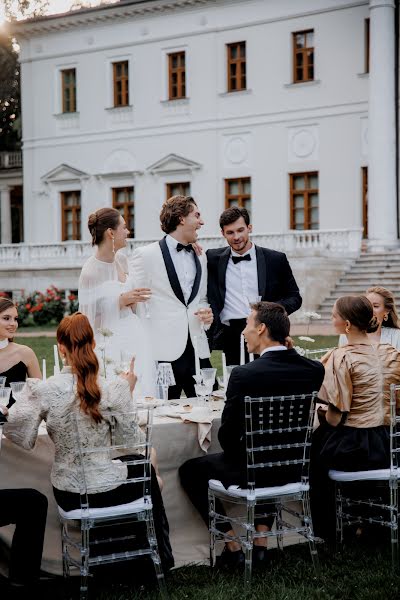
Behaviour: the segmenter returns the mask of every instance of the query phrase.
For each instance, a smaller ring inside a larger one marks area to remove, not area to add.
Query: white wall
[[[129,19],[36,35],[28,40],[21,39],[23,124],[24,128],[24,187],[26,242],[61,241],[60,190],[82,188],[82,239],[88,239],[85,223],[91,210],[111,203],[110,188],[119,185],[135,184],[137,237],[146,238],[159,235],[158,216],[167,181],[191,180],[192,193],[199,202],[206,221],[204,233],[210,235],[218,232],[218,217],[224,206],[224,177],[252,176],[252,210],[255,233],[288,231],[289,225],[289,190],[288,173],[319,170],[321,229],[348,228],[361,225],[361,187],[360,168],[367,160],[362,144],[362,120],[367,115],[368,77],[360,77],[364,67],[364,20],[368,15],[368,5],[335,0],[243,0],[205,4],[199,8],[175,10],[143,18]],[[315,83],[291,85],[292,69],[291,32],[310,28],[315,30]],[[247,92],[226,94],[225,43],[243,40],[247,43]],[[186,49],[188,102],[166,102],[166,51]],[[131,111],[105,110],[111,106],[111,61],[130,60]],[[60,85],[58,69],[72,66],[77,69],[78,117],[60,117]],[[168,175],[153,175],[147,171],[148,167],[173,152],[200,165],[200,169]],[[61,164],[66,164],[87,174],[86,179],[45,184],[41,178]],[[113,155],[128,163],[134,177],[96,178],[107,171]],[[308,154],[294,152],[296,144],[305,144]]]

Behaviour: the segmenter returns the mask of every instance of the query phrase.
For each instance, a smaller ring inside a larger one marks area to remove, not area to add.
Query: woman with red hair
[[[47,423],[47,431],[55,446],[55,457],[51,473],[53,491],[57,504],[67,512],[80,507],[80,488],[76,470],[77,452],[74,442],[75,432],[71,414],[75,414],[81,433],[81,443],[89,447],[95,445],[103,446],[110,435],[110,421],[106,411],[126,413],[135,409],[132,395],[137,379],[133,369],[133,359],[129,372],[123,373],[110,383],[99,377],[99,364],[94,349],[95,345],[93,331],[86,316],[79,312],[63,318],[57,330],[58,347],[64,363],[61,373],[50,378],[45,382],[35,379],[27,379],[27,392],[10,410],[4,432],[9,439],[27,449],[34,447],[42,419]],[[98,458],[103,461],[102,474],[110,487],[105,493],[100,481],[97,491],[95,485],[98,481],[91,482],[91,507],[112,506],[129,502],[141,495],[141,489],[136,497],[132,486],[123,484],[128,475],[135,477],[134,472],[130,473],[131,466],[122,465],[118,469],[107,454]],[[173,566],[173,559],[168,537],[168,524],[155,471],[152,467],[151,493],[153,502],[154,518],[160,553],[165,570]],[[135,430],[139,444],[144,434],[137,423],[130,423]],[[123,424],[117,422],[117,427]]]

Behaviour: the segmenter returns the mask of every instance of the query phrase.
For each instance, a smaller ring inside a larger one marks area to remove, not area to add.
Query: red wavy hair
[[[74,314],[64,317],[58,326],[56,335],[58,343],[64,345],[71,357],[72,365],[72,369],[77,378],[77,394],[80,401],[80,408],[87,414],[97,423],[101,422],[103,418],[99,409],[99,405],[101,400],[101,394],[99,386],[97,382],[99,367],[98,360],[94,352],[94,337],[93,330],[87,317],[79,312],[74,313]]]

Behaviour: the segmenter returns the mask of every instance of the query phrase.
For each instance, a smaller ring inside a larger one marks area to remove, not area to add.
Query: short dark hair
[[[251,309],[256,312],[255,319],[258,324],[264,323],[268,330],[270,339],[284,345],[286,339],[289,335],[290,331],[290,321],[287,313],[284,307],[278,303],[262,301],[252,304],[251,305]]]
[[[220,217],[219,222],[221,230],[223,230],[224,226],[230,225],[242,217],[248,227],[250,223],[250,217],[248,212],[246,208],[232,207],[223,211]]]
[[[375,332],[378,328],[379,324],[376,318],[373,314],[373,307],[370,301],[363,295],[357,296],[343,296],[338,299],[335,304],[337,312],[342,319],[347,320],[359,330],[368,333]]]
[[[186,217],[193,209],[197,205],[193,197],[189,196],[176,195],[171,197],[163,204],[160,215],[161,229],[167,234],[171,233],[176,230],[180,222],[181,218]]]

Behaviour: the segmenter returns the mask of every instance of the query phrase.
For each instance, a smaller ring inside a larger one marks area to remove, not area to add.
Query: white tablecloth
[[[209,554],[209,538],[207,529],[180,486],[177,469],[185,460],[204,455],[198,444],[197,423],[184,423],[180,420],[166,417],[154,417],[153,436],[153,445],[157,452],[160,473],[164,482],[163,499],[170,526],[170,535],[176,566],[197,562],[207,562]],[[57,511],[50,481],[50,472],[54,454],[54,447],[46,432],[39,436],[34,451],[25,451],[3,437],[0,460],[0,488],[14,488],[29,487],[36,488],[47,496],[49,503],[42,567],[45,571],[58,574],[62,572],[60,530]],[[208,453],[221,451],[217,437],[220,420],[216,417],[213,422],[211,445]],[[0,528],[0,538],[10,544],[13,526]]]

